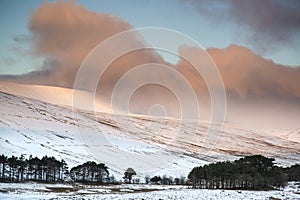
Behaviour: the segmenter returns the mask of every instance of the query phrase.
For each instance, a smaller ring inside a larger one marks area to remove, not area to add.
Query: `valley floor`
[[[237,199],[289,199],[293,200],[300,199],[300,183],[290,182],[288,186],[282,190],[264,191],[251,191],[229,190],[218,190],[196,189],[190,189],[185,186],[169,186],[147,185],[142,184],[134,185],[135,184],[127,185],[126,184],[120,185],[94,186],[88,185],[72,186],[64,184],[49,184],[27,183],[18,183],[14,184],[8,183],[0,183],[0,200],[9,199],[14,199],[18,200],[25,199],[47,199],[51,200],[58,199],[92,199],[109,200],[113,199],[115,200],[144,199],[159,200],[161,199],[166,200],[168,199],[175,200],[216,199],[230,200]]]

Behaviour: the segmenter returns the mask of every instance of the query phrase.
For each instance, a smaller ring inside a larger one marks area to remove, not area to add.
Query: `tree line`
[[[72,168],[70,171],[70,177],[73,181],[77,182],[81,182],[98,183],[110,182],[108,167],[103,163],[98,163],[89,161],[85,163]]]
[[[41,158],[29,156],[26,160],[24,156],[16,157],[14,156],[8,157],[2,154],[0,157],[1,170],[0,171],[0,177],[1,181],[21,182],[25,181],[29,181],[34,180],[32,181],[51,182],[58,182],[63,181],[64,176],[67,171],[67,163],[63,160],[59,161],[52,157],[45,156]]]
[[[231,162],[227,161],[223,162],[219,162],[197,167],[192,169],[188,176],[189,181],[192,185],[193,188],[214,189],[235,189],[258,190],[262,190],[271,189],[275,187],[281,187],[286,185],[287,181],[300,181],[300,165],[295,165],[286,168],[277,166],[274,165],[274,159],[265,157],[261,155],[255,155],[253,156],[247,156],[238,160]]]
[[[112,174],[110,177],[109,168],[103,163],[97,163],[93,161],[88,161],[82,164],[76,166],[68,170],[68,164],[63,160],[60,161],[53,157],[44,156],[40,159],[31,155],[26,159],[23,155],[19,157],[14,156],[8,157],[2,154],[0,157],[0,182],[17,182],[34,181],[51,183],[60,182],[64,182],[97,183],[112,183],[116,184],[122,182],[121,180],[116,180]],[[155,176],[151,178],[148,176],[144,177],[147,184],[184,184],[185,177],[175,178],[165,176]],[[140,183],[140,178],[133,178],[137,174],[133,168],[129,168],[124,171],[123,181],[125,183]]]
[[[243,189],[258,190],[284,186],[289,181],[300,181],[300,165],[294,165],[286,168],[273,165],[274,159],[265,157],[260,155],[247,156],[238,160],[213,163],[206,165],[193,168],[189,174],[187,179],[183,176],[173,178],[172,176],[145,176],[145,184],[172,185],[190,185],[194,188],[219,189]],[[98,163],[91,161],[78,165],[68,170],[68,164],[62,159],[60,161],[53,157],[45,156],[41,158],[30,156],[27,159],[23,156],[17,157],[13,156],[9,157],[2,155],[0,157],[0,181],[19,182],[29,181],[50,182],[62,182],[66,181],[71,182],[94,183],[113,183],[115,184],[123,182],[120,180],[116,180],[109,172],[109,168],[103,163]],[[140,183],[139,178],[133,178],[137,174],[133,168],[129,168],[124,171],[123,183]]]

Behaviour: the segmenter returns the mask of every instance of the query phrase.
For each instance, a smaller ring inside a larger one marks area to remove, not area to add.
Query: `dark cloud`
[[[220,0],[213,1],[205,0],[189,0],[188,2],[197,10],[199,11],[199,14],[207,17],[212,20],[212,25],[217,26],[221,24],[229,24],[227,22],[236,24],[237,37],[247,37],[245,38],[259,52],[269,51],[273,48],[279,49],[281,45],[294,45],[295,41],[299,39],[298,36],[300,33],[300,1],[296,0],[280,1],[282,0],[241,0],[237,1],[233,0],[224,1]]]

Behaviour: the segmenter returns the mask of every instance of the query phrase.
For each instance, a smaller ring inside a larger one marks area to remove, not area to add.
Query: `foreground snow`
[[[30,183],[18,184],[0,183],[0,199],[62,199],[104,199],[108,200],[113,199],[118,200],[125,199],[166,199],[177,200],[212,199],[220,199],[224,200],[229,199],[293,199],[300,199],[300,183],[291,182],[287,187],[282,190],[272,191],[248,191],[226,190],[189,189],[185,186],[173,186],[141,185],[124,185],[102,186],[87,186],[89,185],[82,186],[75,190],[72,186],[60,184],[44,184]],[[52,191],[51,188],[61,189],[61,191]]]

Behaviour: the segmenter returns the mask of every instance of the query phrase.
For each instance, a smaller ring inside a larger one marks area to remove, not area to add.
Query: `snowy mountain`
[[[244,155],[259,154],[276,158],[277,163],[283,165],[289,165],[300,162],[300,149],[299,130],[274,133],[255,132],[228,125],[225,125],[219,135],[208,135],[209,128],[218,128],[220,125],[213,125],[206,122],[182,121],[172,118],[155,118],[147,116],[137,115],[124,116],[112,114],[108,112],[95,112],[82,109],[72,109],[72,90],[45,86],[36,86],[1,83],[0,103],[0,142],[1,154],[10,155],[35,155],[39,156],[48,155],[65,159],[70,167],[88,160],[95,160],[105,163],[110,169],[111,173],[120,178],[126,168],[131,167],[135,169],[141,177],[147,174],[174,175],[178,176],[187,174],[193,167],[206,163],[221,160],[232,160]]]

